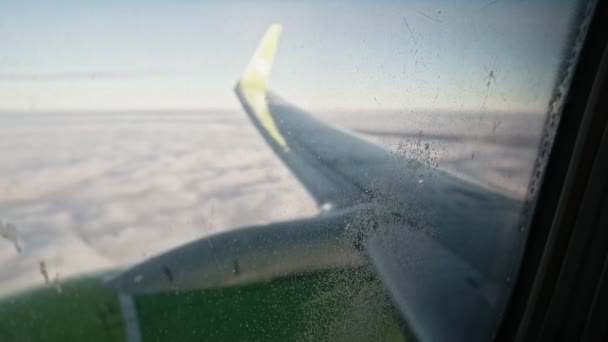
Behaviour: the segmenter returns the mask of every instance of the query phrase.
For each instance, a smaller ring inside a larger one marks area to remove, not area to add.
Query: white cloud
[[[313,202],[298,182],[273,154],[242,112],[190,112],[136,113],[106,113],[0,114],[0,127],[9,127],[0,133],[0,217],[15,225],[23,252],[18,254],[10,241],[0,238],[0,295],[26,286],[43,284],[44,280],[39,271],[39,261],[45,261],[50,278],[128,265],[205,235],[238,227],[314,215],[317,211]],[[484,185],[517,196],[525,193],[543,118],[539,115],[493,115],[487,116],[438,113],[339,112],[316,114],[337,125],[360,131],[374,140],[410,158],[423,158]]]
[[[316,212],[314,204],[290,173],[273,155],[242,113],[197,114],[170,113],[140,117],[136,114],[85,115],[75,116],[56,114],[51,117],[34,117],[31,122],[22,122],[2,137],[8,144],[0,144],[0,188],[3,194],[0,200],[0,215],[16,226],[23,250],[19,255],[10,243],[0,247],[0,294],[45,281],[39,272],[39,262],[44,260],[52,278],[57,272],[62,278],[77,273],[128,265],[196,238],[226,229],[312,215]]]

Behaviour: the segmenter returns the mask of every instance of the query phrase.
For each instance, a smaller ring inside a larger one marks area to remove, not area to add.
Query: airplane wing
[[[352,134],[324,123],[288,104],[268,90],[268,81],[282,26],[274,24],[270,27],[252,58],[235,89],[237,96],[249,117],[278,157],[283,161],[313,197],[321,209],[349,207],[357,203],[365,190],[364,185],[371,180],[364,172],[352,172],[362,166],[380,162],[388,155],[383,150]]]
[[[246,113],[272,149],[315,200],[322,214],[314,218],[230,231],[199,240],[144,262],[109,282],[110,287],[126,293],[146,293],[176,288],[205,288],[268,279],[287,274],[312,272],[333,267],[370,265],[375,271],[411,333],[420,339],[438,341],[447,340],[454,336],[468,336],[472,342],[489,338],[506,298],[509,277],[516,262],[504,256],[517,254],[512,250],[523,244],[523,234],[517,234],[522,203],[452,175],[412,156],[399,154],[377,145],[354,133],[330,125],[287,103],[268,89],[269,78],[281,31],[281,25],[271,25],[236,86],[236,93]]]
[[[366,237],[366,254],[406,318],[421,339],[442,340],[440,331],[447,333],[457,326],[472,338],[490,333],[479,328],[481,321],[497,317],[494,311],[500,308],[500,294],[504,293],[507,276],[512,265],[504,259],[518,234],[514,233],[521,204],[479,186],[453,176],[415,158],[397,154],[374,144],[351,132],[330,125],[290,105],[268,90],[268,81],[281,27],[273,24],[269,29],[236,87],[236,93],[249,117],[276,154],[300,181],[322,209],[346,208],[364,204],[372,204],[376,211],[374,223],[379,231]],[[475,313],[473,317],[463,311],[464,307]],[[422,187],[418,179],[427,179]],[[364,224],[373,224],[367,220],[363,220]],[[358,227],[363,231],[370,227]]]

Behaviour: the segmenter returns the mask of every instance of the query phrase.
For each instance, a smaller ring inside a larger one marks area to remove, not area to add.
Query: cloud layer
[[[315,214],[314,204],[275,157],[241,113],[166,113],[155,115],[142,115],[130,113],[97,114],[7,115],[2,117],[0,177],[0,215],[17,227],[19,242],[23,250],[19,255],[6,240],[0,240],[0,293],[43,281],[38,268],[39,262],[44,260],[51,275],[65,276],[79,272],[126,265],[199,237],[229,228]]]
[[[129,265],[196,238],[231,228],[315,215],[317,209],[307,193],[274,155],[241,112],[192,112],[150,113],[0,113],[0,217],[15,226],[21,252],[17,252],[12,241],[0,238],[0,295],[28,286],[45,283],[40,271],[40,262],[44,262],[50,278],[64,277],[78,273]],[[421,159],[518,198],[525,192],[543,116],[526,115],[484,116],[467,115],[345,112],[318,114],[332,123],[358,131],[368,138],[408,157]]]

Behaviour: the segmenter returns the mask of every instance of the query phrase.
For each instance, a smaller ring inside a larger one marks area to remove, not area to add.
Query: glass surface
[[[0,291],[0,340],[95,339],[137,341],[201,339],[320,340],[400,340],[409,335],[432,340],[450,331],[450,339],[489,340],[501,316],[518,268],[538,185],[592,6],[581,0],[527,2],[495,1],[315,1],[298,3],[278,1],[54,1],[24,1],[3,3],[0,17]],[[73,324],[64,318],[82,311],[83,324]],[[151,258],[189,243],[195,244],[159,259]],[[456,314],[465,304],[470,314]]]

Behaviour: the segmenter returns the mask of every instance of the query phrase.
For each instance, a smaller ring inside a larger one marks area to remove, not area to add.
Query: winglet
[[[267,30],[257,49],[252,57],[239,82],[239,84],[242,89],[246,89],[266,92],[269,77],[278,43],[281,33],[283,27],[279,24],[272,24]]]
[[[282,28],[281,24],[272,24],[267,30],[261,42],[249,63],[237,85],[236,90],[238,97],[256,126],[260,129],[272,146],[278,145],[283,152],[289,152],[289,148],[285,139],[278,128],[269,109],[266,96],[267,94],[268,81]]]

